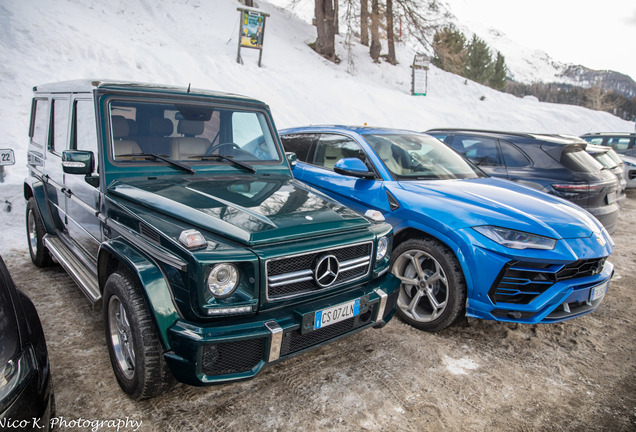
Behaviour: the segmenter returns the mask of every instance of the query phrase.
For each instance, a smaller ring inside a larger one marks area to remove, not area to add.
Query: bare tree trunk
[[[339,0],[334,0],[334,34],[340,34],[339,31]]]
[[[381,46],[379,38],[379,20],[380,16],[379,11],[379,0],[372,0],[371,25],[371,36],[370,55],[374,62],[379,62],[379,57],[381,49]]]
[[[360,42],[362,45],[369,46],[369,17],[368,4],[368,0],[361,0],[360,19],[360,30],[361,28]]]
[[[387,38],[388,52],[387,61],[391,64],[396,66],[397,62],[395,50],[393,22],[393,0],[386,0],[386,16]]]
[[[315,12],[317,32],[317,37],[315,51],[331,61],[336,61],[335,51],[334,14],[333,0],[315,0]]]

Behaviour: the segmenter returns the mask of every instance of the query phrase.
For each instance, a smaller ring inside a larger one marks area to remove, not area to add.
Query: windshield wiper
[[[256,169],[248,164],[235,159],[232,157],[220,154],[209,154],[207,155],[192,156],[189,158],[196,158],[202,160],[219,160],[219,159],[228,161],[253,173],[256,173]]]
[[[149,158],[154,161],[159,160],[166,162],[187,172],[191,174],[196,174],[195,170],[189,166],[176,161],[171,159],[167,155],[163,155],[148,153],[136,153],[132,154],[117,155],[116,157],[130,157],[134,158],[136,157],[148,159]]]

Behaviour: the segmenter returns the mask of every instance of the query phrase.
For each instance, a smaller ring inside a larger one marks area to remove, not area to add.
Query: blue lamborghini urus
[[[437,331],[454,323],[462,316],[521,323],[548,323],[574,318],[594,311],[602,302],[613,274],[613,265],[607,260],[613,249],[612,239],[601,223],[584,209],[568,201],[507,180],[489,177],[467,159],[430,135],[408,131],[362,127],[317,126],[282,130],[281,137],[286,151],[295,153],[298,161],[293,171],[295,177],[354,209],[373,218],[384,218],[393,225],[395,234],[390,270],[402,281],[398,302],[398,315],[406,322],[422,330]]]

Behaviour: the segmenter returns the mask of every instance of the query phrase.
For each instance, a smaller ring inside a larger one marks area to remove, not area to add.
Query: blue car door
[[[322,133],[316,139],[313,151],[306,156],[306,160],[299,158],[303,163],[298,163],[294,171],[294,176],[300,180],[313,186],[347,206],[363,214],[369,208],[379,210],[384,213],[390,211],[388,200],[384,187],[384,182],[380,179],[365,179],[339,174],[334,171],[335,163],[344,158],[358,158],[364,162],[370,167],[367,156],[359,143],[349,136],[332,133]]]

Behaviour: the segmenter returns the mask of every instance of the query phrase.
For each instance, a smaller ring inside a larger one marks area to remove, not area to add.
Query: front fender
[[[113,269],[109,264],[113,258],[130,270],[138,279],[144,297],[148,305],[156,327],[158,335],[165,350],[171,349],[168,334],[168,330],[180,317],[174,303],[171,290],[166,276],[158,264],[131,245],[121,240],[117,239],[102,243],[98,255],[98,271],[100,283],[100,287],[102,291],[109,269]]]
[[[394,225],[394,238],[399,236],[401,231],[410,229],[420,231],[427,235],[436,239],[448,247],[455,255],[462,269],[467,287],[467,298],[471,295],[474,289],[474,285],[472,276],[472,272],[470,268],[471,262],[465,257],[471,252],[465,252],[456,241],[445,234],[426,225],[418,223],[418,222],[412,219],[402,219],[400,222]]]
[[[47,233],[51,233],[55,232],[55,225],[52,219],[51,214],[48,209],[47,196],[45,185],[41,180],[29,177],[25,180],[24,187],[24,196],[27,201],[31,196],[35,199],[40,215],[42,221],[45,227]]]

